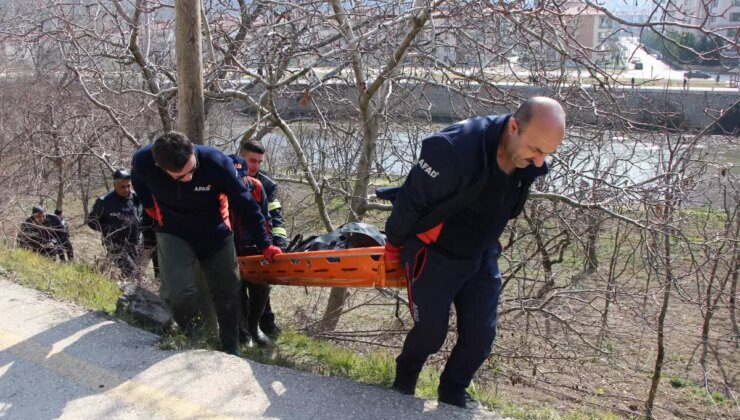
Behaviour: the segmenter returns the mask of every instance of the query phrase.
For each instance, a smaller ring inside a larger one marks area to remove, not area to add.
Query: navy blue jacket
[[[269,214],[265,215],[266,219],[269,219],[270,233],[272,237],[272,244],[279,247],[284,250],[287,246],[287,231],[285,228],[282,213],[282,208],[277,196],[277,183],[269,177],[263,171],[258,171],[252,180],[256,179],[259,184],[260,182],[259,191],[260,199],[257,201],[263,200]],[[237,154],[229,155],[240,178],[248,177],[249,173],[247,164],[244,158]],[[254,197],[255,189],[247,185],[252,192]],[[235,235],[246,238],[246,242],[249,242],[249,238],[243,235]],[[236,250],[240,250],[239,245]]]
[[[104,245],[109,246],[138,245],[140,234],[140,224],[143,210],[137,194],[133,191],[129,197],[122,197],[113,190],[104,195],[97,198],[86,220],[86,224],[91,228],[102,233]]]
[[[523,169],[517,169],[508,177],[497,165],[496,153],[502,133],[511,114],[471,118],[452,125],[424,140],[418,162],[411,170],[394,203],[392,212],[386,223],[386,235],[391,244],[401,246],[415,234],[439,251],[454,258],[476,258],[496,244],[508,221],[520,213],[528,196],[530,186],[536,177],[547,173],[546,164],[539,168],[531,165]],[[414,226],[427,214],[436,208],[459,196],[464,191],[472,187],[483,175],[483,171],[488,171],[488,177],[483,189],[472,202],[433,228],[423,233],[414,231]]]
[[[242,181],[246,180],[246,185],[252,196],[259,205],[264,218],[267,232],[271,235],[271,222],[267,199],[263,185],[260,180],[249,176],[246,161],[239,155],[233,154],[228,156],[231,159],[239,177]],[[230,211],[230,219],[232,228],[234,232],[234,239],[237,255],[253,255],[254,253],[250,248],[256,247],[256,243],[249,233],[248,222],[239,212],[232,208]]]
[[[168,233],[181,238],[191,245],[199,258],[208,257],[219,250],[231,232],[229,218],[229,207],[235,208],[247,221],[247,226],[260,252],[270,245],[269,238],[265,229],[265,221],[260,209],[242,181],[238,178],[231,159],[216,149],[196,144],[194,152],[199,165],[190,182],[175,181],[164,171],[156,166],[149,145],[136,152],[132,160],[132,182],[144,207],[159,224],[158,232]]]
[[[277,246],[283,249],[288,245],[287,240],[287,231],[284,225],[281,203],[279,201],[277,193],[277,183],[261,171],[257,171],[256,177],[262,184],[266,196],[266,200],[271,221],[271,230],[273,245]]]
[[[31,250],[38,253],[49,255],[59,255],[60,259],[65,260],[64,251],[67,254],[66,258],[68,261],[73,259],[73,248],[69,238],[69,232],[62,219],[55,215],[51,214],[46,214],[44,222],[40,225],[33,222],[33,217],[29,217],[21,224],[21,228],[17,238],[19,247]]]

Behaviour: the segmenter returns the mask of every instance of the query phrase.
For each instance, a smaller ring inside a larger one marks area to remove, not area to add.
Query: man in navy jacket
[[[72,261],[73,257],[73,248],[69,236],[69,232],[61,218],[56,215],[46,213],[43,207],[37,206],[32,207],[32,215],[23,222],[17,239],[18,245],[22,248],[28,249],[48,257],[54,258],[58,256],[61,261]]]
[[[263,185],[266,196],[268,208],[270,216],[270,222],[273,245],[277,246],[284,251],[287,247],[288,243],[287,238],[287,231],[284,224],[281,204],[278,198],[278,184],[260,169],[263,161],[266,150],[263,144],[255,140],[249,140],[241,144],[239,153],[246,163],[248,172],[248,176],[258,179]],[[261,330],[268,334],[274,334],[277,330],[275,322],[275,314],[273,313],[268,294],[264,312],[259,322]]]
[[[497,309],[502,283],[497,261],[501,248],[498,240],[508,221],[521,213],[533,180],[546,173],[545,156],[556,151],[564,136],[565,114],[559,103],[549,98],[535,97],[524,102],[515,113],[474,118],[452,125],[424,140],[418,162],[411,170],[394,203],[392,212],[386,223],[386,260],[401,260],[408,278],[408,301],[414,324],[398,357],[394,389],[406,394],[413,394],[420,371],[428,356],[438,351],[446,339],[451,304],[455,304],[458,327],[458,339],[441,375],[438,391],[439,401],[463,407],[475,402],[466,391],[476,371],[490,354],[496,331]],[[440,215],[430,223],[428,215]]]
[[[102,241],[109,259],[115,263],[124,277],[133,278],[140,274],[139,263],[139,247],[142,216],[142,208],[138,196],[132,189],[131,174],[122,168],[113,172],[113,190],[97,198],[86,220],[86,224],[92,229],[102,233]]]
[[[270,344],[271,340],[264,334],[259,325],[269,296],[269,286],[251,283],[248,278],[242,281],[240,293],[241,313],[240,342],[251,346],[256,343],[259,347],[264,347]],[[250,176],[246,161],[240,155],[229,155],[240,179],[242,179],[255,200],[259,204],[266,221],[266,227],[268,234],[272,235],[271,228],[271,218],[268,208],[267,196],[263,185],[259,179]],[[255,242],[244,227],[246,220],[236,211],[231,210],[230,217],[232,225],[237,256],[248,256],[258,254]]]
[[[156,236],[162,286],[160,292],[171,308],[175,321],[188,334],[192,334],[197,320],[196,275],[203,275],[209,286],[218,320],[222,351],[239,356],[238,304],[239,275],[229,219],[229,207],[233,207],[248,221],[247,226],[258,248],[269,261],[282,251],[270,243],[261,210],[244,184],[238,178],[231,159],[214,148],[192,144],[183,133],[169,132],[158,137],[151,146],[146,146],[135,153],[132,162],[132,181],[145,209],[159,225]]]

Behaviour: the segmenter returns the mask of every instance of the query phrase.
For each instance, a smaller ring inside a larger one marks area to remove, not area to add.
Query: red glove
[[[384,254],[384,258],[386,262],[399,262],[401,258],[401,252],[403,248],[392,245],[390,242],[386,241],[385,245]]]
[[[268,247],[263,250],[262,255],[270,262],[274,262],[274,257],[279,254],[282,254],[282,250],[278,247],[274,245],[269,245]]]

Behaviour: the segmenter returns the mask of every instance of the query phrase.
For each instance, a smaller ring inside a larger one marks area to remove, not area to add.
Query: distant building
[[[740,26],[740,0],[714,0],[707,4],[705,1],[697,0],[675,0],[677,12],[670,20],[675,21],[683,21],[690,24],[697,25],[704,25],[704,28],[713,31],[717,31],[718,35],[724,36],[732,39],[736,39],[738,30]]]
[[[722,51],[723,59],[737,60],[739,56],[737,47],[740,24],[740,0],[675,0],[674,6],[667,15],[667,20],[671,21],[700,26],[706,31],[710,31],[726,39],[725,47]],[[700,38],[706,36],[701,31],[677,27],[669,29],[681,32],[689,32]]]
[[[595,63],[603,63],[609,60],[612,55],[618,54],[612,34],[614,33],[613,26],[613,21],[603,12],[593,7],[581,2],[567,2],[567,7],[564,12],[564,18],[566,22],[568,31],[575,39],[578,45],[588,51],[589,59]]]
[[[617,9],[613,11],[615,16],[625,22],[636,24],[643,24],[647,22],[651,19],[651,9],[632,8],[632,9],[624,8],[626,9]],[[616,32],[619,31],[622,36],[626,35],[636,37],[640,36],[641,27],[624,24],[620,22],[614,21],[611,28]],[[653,20],[655,20],[655,16],[653,16]]]

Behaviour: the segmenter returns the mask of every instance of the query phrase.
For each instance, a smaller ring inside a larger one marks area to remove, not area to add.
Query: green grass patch
[[[601,410],[585,408],[572,409],[566,412],[560,412],[550,407],[544,406],[540,407],[524,406],[494,397],[491,393],[485,392],[481,393],[476,390],[473,385],[468,390],[472,395],[490,409],[494,410],[503,417],[510,418],[532,420],[530,419],[543,420],[593,420],[598,419],[615,420],[624,417],[614,412]]]
[[[729,402],[729,398],[722,393],[718,391],[712,391],[711,396],[713,402],[721,404],[728,402]]]
[[[0,267],[15,275],[10,279],[24,286],[48,293],[53,297],[71,301],[90,309],[103,311],[109,314],[114,314],[117,300],[120,293],[118,286],[114,281],[96,272],[86,265],[78,263],[62,263],[56,262],[33,252],[19,249],[11,249],[0,245]]]
[[[283,331],[277,339],[275,346],[267,348],[243,348],[244,355],[248,358],[262,363],[287,367],[321,374],[346,378],[361,382],[387,387],[391,386],[395,373],[395,363],[392,353],[385,351],[374,351],[363,354],[336,346],[328,342],[312,338],[306,335],[291,331]]]
[[[670,383],[672,387],[677,388],[682,388],[686,386],[691,383],[677,375],[673,375],[670,379]]]
[[[560,418],[567,420],[590,420],[594,419],[613,420],[624,418],[623,416],[610,411],[583,409],[578,409],[569,412],[564,416]]]

